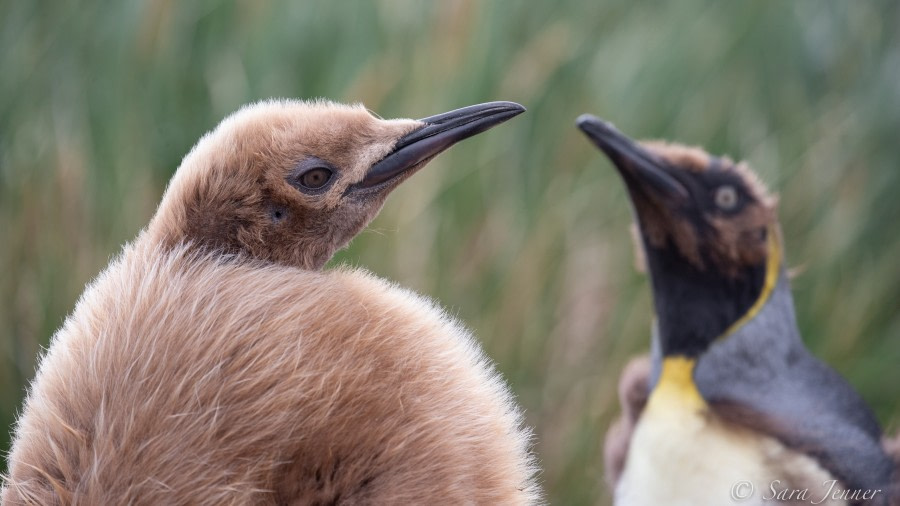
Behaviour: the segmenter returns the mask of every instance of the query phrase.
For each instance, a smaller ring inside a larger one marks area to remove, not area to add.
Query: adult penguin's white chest
[[[801,474],[803,484],[823,484],[831,478],[813,459],[790,450],[773,438],[726,423],[715,416],[700,395],[692,379],[694,361],[671,357],[665,359],[659,382],[651,395],[632,437],[625,470],[615,490],[615,504],[621,506],[665,505],[676,506],[718,506],[730,504],[753,505],[772,504],[775,494],[787,489],[801,492],[797,478]],[[808,491],[807,498],[817,501],[825,495],[816,488]],[[825,500],[817,504],[839,505],[845,502]]]

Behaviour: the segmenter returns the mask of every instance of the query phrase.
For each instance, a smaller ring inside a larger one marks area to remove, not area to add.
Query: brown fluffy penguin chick
[[[618,388],[619,401],[622,413],[618,419],[611,425],[606,434],[604,444],[604,460],[607,485],[614,489],[625,468],[630,441],[642,411],[646,405],[650,390],[650,380],[652,363],[649,354],[632,358],[626,365],[620,377]]]
[[[378,120],[360,106],[273,100],[241,109],[198,143],[177,171],[152,222],[88,288],[44,355],[17,426],[2,496],[4,505],[25,504],[523,504],[538,500],[527,433],[509,391],[469,333],[431,301],[357,269],[317,270],[375,216],[388,192],[440,151],[523,111],[517,104],[494,102],[420,120]]]

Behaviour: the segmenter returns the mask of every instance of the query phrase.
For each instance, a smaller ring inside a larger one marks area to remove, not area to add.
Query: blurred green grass
[[[900,198],[900,3],[889,1],[633,2],[416,1],[344,2],[40,2],[0,1],[0,365],[0,427],[11,427],[40,350],[71,309],[84,286],[149,219],[169,177],[198,137],[243,103],[273,96],[329,98],[362,102],[384,117],[419,117],[486,100],[515,100],[529,107],[528,114],[449,151],[394,194],[379,218],[335,261],[357,264],[438,299],[473,328],[510,382],[536,431],[544,487],[553,504],[608,503],[608,492],[602,480],[602,437],[618,407],[615,393],[618,373],[629,356],[647,349],[650,301],[646,279],[632,268],[629,206],[620,183],[606,161],[574,129],[574,118],[583,111],[598,114],[635,136],[675,139],[748,160],[782,196],[780,212],[791,262],[805,269],[794,283],[799,321],[811,348],[850,379],[889,427],[900,426]],[[0,450],[8,446],[8,430],[1,430]]]

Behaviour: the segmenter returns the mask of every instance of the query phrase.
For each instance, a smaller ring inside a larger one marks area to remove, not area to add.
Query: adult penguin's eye
[[[314,167],[301,174],[299,178],[299,181],[302,186],[308,189],[319,189],[326,185],[331,179],[333,175],[332,170],[326,167]]]
[[[722,210],[727,211],[733,210],[738,205],[738,193],[734,186],[728,185],[724,185],[717,188],[714,195],[714,200],[717,207]]]

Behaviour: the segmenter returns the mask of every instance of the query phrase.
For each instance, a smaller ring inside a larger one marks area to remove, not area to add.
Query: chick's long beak
[[[511,102],[499,101],[476,105],[421,119],[422,126],[398,140],[392,152],[371,167],[362,181],[354,185],[357,189],[370,188],[384,183],[422,166],[433,157],[460,141],[489,129],[525,111],[524,106]]]
[[[610,123],[589,114],[583,114],[577,120],[577,126],[585,133],[588,138],[608,156],[629,186],[636,185],[642,187],[647,187],[659,196],[676,201],[684,201],[690,196],[687,190],[665,167],[665,163],[656,156],[620,132]]]

